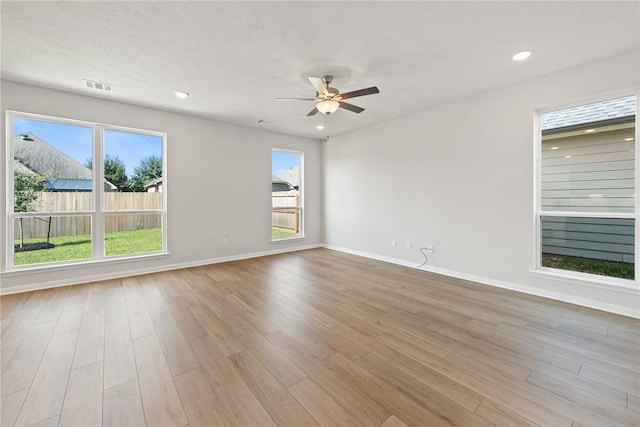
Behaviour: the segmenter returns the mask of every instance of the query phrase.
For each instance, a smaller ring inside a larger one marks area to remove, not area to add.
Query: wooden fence
[[[299,213],[300,199],[299,193],[297,192],[272,192],[272,227],[294,231],[297,234],[300,230],[300,217]]]
[[[57,216],[51,217],[46,214],[51,211],[57,213],[64,212],[89,211],[93,209],[92,202],[92,194],[88,192],[43,192],[34,211],[37,216],[22,219],[23,239],[40,238],[46,238],[49,232],[50,237],[89,234],[91,233],[91,216]],[[133,192],[129,193],[113,192],[104,194],[104,209],[116,211],[158,209],[162,209],[162,193]],[[112,214],[106,214],[104,218],[105,224],[105,232],[126,231],[143,229],[158,228],[162,226],[162,214],[154,213],[130,215],[120,215],[115,212]],[[19,240],[20,220],[15,218],[14,225],[14,238]]]
[[[593,218],[571,217],[557,217],[547,216],[541,218],[541,228],[542,252],[546,254],[566,255],[587,258],[634,263],[634,246],[635,232],[634,219],[620,218]]]

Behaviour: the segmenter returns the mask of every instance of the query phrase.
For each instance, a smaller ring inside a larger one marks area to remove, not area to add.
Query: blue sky
[[[15,118],[13,124],[13,131],[15,135],[31,132],[40,138],[80,163],[85,164],[87,160],[92,158],[92,129],[87,127],[21,118]],[[104,136],[104,153],[119,158],[125,164],[127,175],[131,176],[142,159],[153,155],[158,157],[162,157],[162,137],[116,131],[106,130]]]
[[[282,172],[286,171],[286,170],[299,165],[299,160],[300,156],[299,153],[288,152],[280,151],[272,151],[272,175],[277,175]]]

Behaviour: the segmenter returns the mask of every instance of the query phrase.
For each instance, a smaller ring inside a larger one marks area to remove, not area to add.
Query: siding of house
[[[547,140],[543,143],[542,158],[541,206],[544,211],[569,211],[616,213],[632,213],[634,209],[635,176],[634,141],[629,139],[634,137],[634,128],[599,133],[585,134],[564,138]],[[634,262],[634,239],[635,233],[634,220],[625,218],[585,218],[546,216],[541,219],[541,236],[542,252],[546,254],[566,255],[613,261]]]
[[[635,201],[634,195],[635,179],[634,140],[624,141],[634,137],[634,128],[576,136],[566,138],[544,141],[542,150],[541,207],[543,211],[572,211],[633,213]]]
[[[589,218],[567,217],[548,217],[542,217],[541,224],[542,252],[546,254],[564,255],[620,262],[634,262],[634,245],[635,233],[634,220],[627,218]]]

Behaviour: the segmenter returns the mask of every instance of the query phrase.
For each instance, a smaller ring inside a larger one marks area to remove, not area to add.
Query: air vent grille
[[[92,89],[100,91],[109,93],[113,92],[114,88],[112,84],[98,82],[85,79],[83,79],[83,81],[86,87]]]

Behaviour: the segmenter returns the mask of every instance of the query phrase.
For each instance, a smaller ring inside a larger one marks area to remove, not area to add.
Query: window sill
[[[586,273],[570,272],[566,272],[562,270],[546,268],[530,270],[530,273],[535,277],[567,283],[601,289],[610,290],[637,295],[639,288],[637,281],[596,275]]]
[[[112,258],[97,260],[80,260],[75,262],[62,264],[51,264],[35,266],[14,267],[13,269],[2,272],[0,276],[4,278],[15,277],[37,274],[44,274],[59,271],[76,270],[102,266],[123,264],[151,260],[169,258],[170,252],[147,254],[117,258]]]
[[[291,241],[299,240],[303,240],[307,237],[303,235],[301,236],[288,237],[277,239],[273,239],[272,238],[271,243],[275,243]]]

